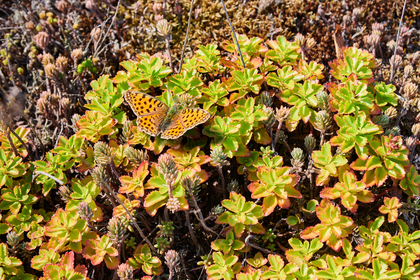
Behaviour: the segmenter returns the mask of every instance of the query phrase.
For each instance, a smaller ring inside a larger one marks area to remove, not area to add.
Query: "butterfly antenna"
[[[185,39],[184,42],[182,51],[181,56],[180,65],[178,71],[178,75],[181,72],[183,63],[184,54],[186,46],[188,39],[189,32],[191,20],[192,15],[192,11],[194,0],[191,0],[190,7],[188,22]]]
[[[237,46],[238,50],[241,60],[242,64],[245,70],[245,68],[246,68],[240,47],[232,24],[225,5],[224,0],[221,0],[225,13],[231,29],[233,34],[234,39]]]
[[[402,24],[404,15],[407,2],[407,0],[405,0],[399,25],[397,36],[397,40],[394,53],[392,65],[391,63],[391,73],[390,77],[389,82],[392,82],[394,74],[395,68],[394,70],[395,60],[398,48],[399,40],[401,29]]]

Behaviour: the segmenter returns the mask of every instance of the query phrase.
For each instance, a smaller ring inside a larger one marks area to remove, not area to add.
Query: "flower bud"
[[[211,159],[210,164],[213,166],[218,167],[220,168],[224,166],[229,165],[229,161],[227,159],[227,154],[223,152],[222,148],[218,147],[212,150],[210,155]]]
[[[166,19],[161,19],[163,20],[159,20],[156,25],[156,28],[159,35],[165,37],[170,35],[172,27]]]
[[[120,278],[120,280],[133,280],[134,278],[133,268],[129,265],[125,263],[123,263],[118,266],[117,274]]]
[[[162,154],[158,159],[158,168],[159,172],[163,174],[166,182],[168,185],[172,185],[175,181],[177,177],[179,172],[177,168],[176,164],[172,156],[168,154]]]
[[[35,45],[36,45],[40,48],[45,51],[47,48],[49,44],[49,34],[43,31],[42,31],[33,37],[33,38]]]
[[[67,72],[68,64],[68,59],[65,57],[60,55],[57,59],[56,61],[56,65],[58,69],[59,69],[61,73],[65,73]]]
[[[82,49],[78,48],[80,49],[74,49],[71,53],[71,58],[73,59],[74,63],[77,63],[79,59],[83,56],[83,52]]]
[[[166,208],[173,213],[180,210],[181,209],[179,200],[175,197],[171,197],[173,198],[169,198],[166,204]]]
[[[105,165],[109,164],[112,159],[112,153],[111,149],[105,142],[99,141],[94,146],[94,154],[95,162],[100,165]]]
[[[168,267],[170,271],[174,271],[178,265],[180,258],[178,253],[174,250],[168,250],[165,255],[165,263]]]
[[[125,155],[129,160],[130,161],[136,164],[140,164],[145,161],[148,161],[148,157],[147,152],[140,150],[134,148],[130,146],[129,146],[125,149],[124,153]]]
[[[417,123],[412,126],[412,131],[413,135],[417,138],[419,138],[420,134],[420,123]]]
[[[304,140],[304,144],[307,150],[310,152],[314,150],[316,146],[316,141],[312,134],[310,134],[306,136]]]
[[[80,202],[77,208],[77,210],[80,216],[80,218],[88,222],[90,222],[90,221],[94,214],[91,207],[90,206],[87,202],[83,201],[81,202]]]
[[[118,246],[124,238],[124,236],[127,230],[128,225],[128,221],[126,217],[122,216],[123,217],[114,217],[109,220],[107,230],[108,228],[108,234],[113,244]]]
[[[275,116],[276,120],[280,123],[282,123],[287,120],[290,114],[290,108],[289,108],[282,106],[280,108],[276,108],[276,111]]]
[[[58,69],[55,65],[50,63],[51,64],[47,64],[49,65],[44,66],[45,74],[48,78],[52,79],[56,79],[59,73]]]

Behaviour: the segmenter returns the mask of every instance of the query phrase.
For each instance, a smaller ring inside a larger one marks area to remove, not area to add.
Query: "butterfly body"
[[[138,118],[137,120],[138,128],[142,131],[152,136],[156,136],[160,135],[162,139],[176,139],[183,135],[188,130],[208,120],[210,114],[205,110],[198,108],[183,108],[180,104],[176,104],[170,107],[154,97],[144,93],[132,91],[128,91],[123,95]]]

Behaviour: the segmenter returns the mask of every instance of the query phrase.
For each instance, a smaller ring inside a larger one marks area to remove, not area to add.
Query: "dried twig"
[[[399,40],[401,29],[403,19],[407,2],[407,0],[405,0],[400,21],[397,35],[397,39],[394,53],[392,65],[391,63],[391,73],[390,77],[389,82],[392,82],[394,75],[395,68],[394,70],[395,60],[398,48]]]
[[[182,68],[183,61],[184,55],[185,50],[188,39],[189,32],[191,19],[192,15],[192,11],[194,0],[191,0],[190,7],[188,22],[186,33],[186,35],[183,46],[182,50],[181,55],[180,65],[178,71],[178,75],[181,72]]]
[[[236,35],[236,33],[231,22],[225,5],[224,0],[221,0],[226,16],[233,34],[234,39],[236,43],[241,60],[242,64],[245,70],[246,66],[240,48]]]

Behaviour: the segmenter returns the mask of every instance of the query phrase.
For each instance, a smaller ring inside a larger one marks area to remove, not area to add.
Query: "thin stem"
[[[282,123],[284,122],[279,122],[276,133],[274,141],[273,150],[275,150],[274,148],[278,141],[279,135],[282,127]]]
[[[170,67],[172,71],[174,71],[173,67],[172,58],[170,50],[170,45],[169,36],[166,36],[165,40],[166,44],[166,47],[169,58]]]
[[[398,48],[400,34],[402,23],[404,15],[407,2],[407,0],[405,0],[399,25],[397,36],[397,40],[396,44],[393,58],[393,62],[391,66],[391,73],[389,81],[390,83],[393,79],[394,74],[395,68],[394,70],[395,60]]]
[[[129,211],[120,199],[115,194],[109,185],[106,181],[101,182],[105,185],[109,192],[119,203],[124,209],[129,217],[132,223],[139,233],[142,238],[146,241],[150,248],[157,256],[158,254],[152,243],[150,241],[145,235],[134,219]]]
[[[7,128],[6,135],[6,136],[8,140],[9,144],[11,147],[15,155],[15,156],[19,156],[19,155],[15,146],[13,143],[13,142],[10,136],[10,132],[9,128]]]
[[[244,60],[240,48],[236,35],[236,33],[231,22],[225,5],[224,0],[221,0],[225,13],[231,29],[233,34],[234,39],[238,49],[238,51],[240,55],[241,61],[244,68],[244,69],[246,68]]]
[[[28,118],[24,112],[23,116],[27,122],[31,129],[31,130],[40,143],[43,151],[43,154],[45,157],[46,151],[45,147],[42,141],[36,132],[34,128],[30,122]]]
[[[4,122],[9,129],[10,132],[15,136],[28,152],[29,155],[32,161],[34,160],[34,157],[32,153],[21,138],[12,128],[8,122],[4,119]]]
[[[178,71],[178,75],[181,72],[182,68],[183,60],[186,46],[188,39],[189,32],[191,19],[192,15],[192,11],[194,0],[191,0],[190,7],[188,22],[187,26],[186,35],[183,46],[181,56],[180,65]]]
[[[255,239],[255,238],[252,234],[248,235],[245,239],[245,243],[249,246],[261,251],[268,254],[274,254],[273,252],[267,249],[265,249],[256,245],[251,243],[250,240],[251,239]]]
[[[198,241],[196,237],[192,227],[191,224],[189,215],[189,211],[187,210],[183,212],[185,212],[186,220],[186,222],[188,227],[191,238],[195,244],[200,250],[200,251],[204,252],[204,250],[201,245]]]
[[[35,170],[34,173],[36,176],[35,178],[41,174],[42,175],[44,175],[57,182],[58,184],[62,185],[65,183],[52,175],[49,174],[42,171],[39,171]]]
[[[217,167],[217,170],[221,179],[221,183],[223,192],[224,193],[224,197],[227,198],[227,192],[225,184],[225,180],[222,168],[221,167]]]

